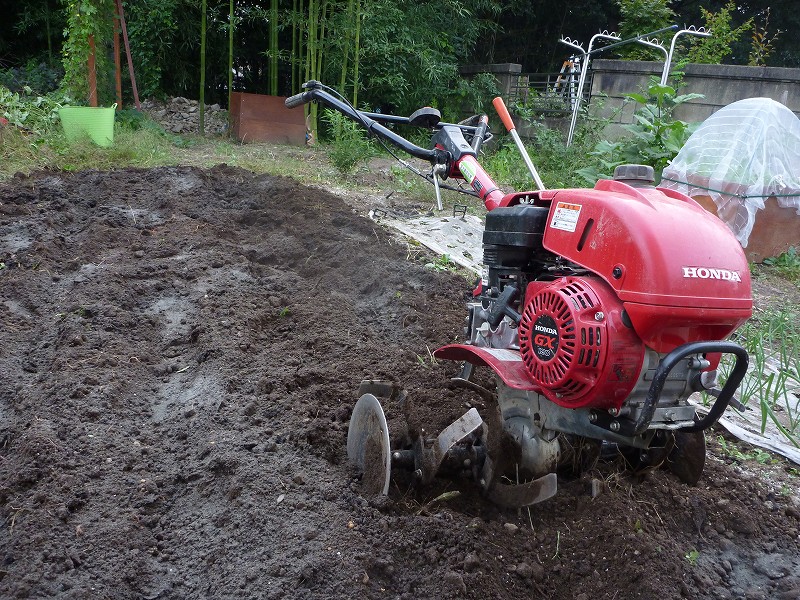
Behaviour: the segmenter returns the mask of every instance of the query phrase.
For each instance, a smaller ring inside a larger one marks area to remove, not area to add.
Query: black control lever
[[[497,299],[495,299],[488,315],[488,322],[492,329],[496,328],[503,319],[504,316],[507,316],[514,321],[515,324],[519,325],[521,318],[521,314],[509,306],[516,298],[520,291],[513,285],[507,285],[503,290]]]

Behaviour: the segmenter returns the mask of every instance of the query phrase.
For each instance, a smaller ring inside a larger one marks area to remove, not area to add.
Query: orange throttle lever
[[[513,139],[521,155],[539,190],[546,189],[521,140],[507,108],[501,97],[496,97],[492,102],[501,120]]]

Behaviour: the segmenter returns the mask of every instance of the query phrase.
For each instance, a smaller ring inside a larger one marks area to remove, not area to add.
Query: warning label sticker
[[[463,160],[458,165],[461,172],[464,178],[468,183],[472,183],[476,176],[476,170],[474,166],[467,161]]]
[[[551,228],[572,232],[576,231],[578,221],[582,205],[563,202],[557,202],[550,224]]]

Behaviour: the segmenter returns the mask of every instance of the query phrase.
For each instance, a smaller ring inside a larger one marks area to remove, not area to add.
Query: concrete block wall
[[[689,122],[701,122],[720,108],[741,99],[757,97],[768,97],[785,105],[800,117],[800,69],[769,67],[752,67],[736,65],[700,65],[690,64],[684,69],[683,84],[679,89],[679,93],[700,93],[705,97],[685,103],[677,108],[674,114],[676,118]],[[625,94],[644,90],[653,76],[660,78],[664,63],[642,61],[596,60],[591,62],[592,84],[592,100],[589,108],[596,114],[605,117],[613,117],[613,121],[618,124],[632,123],[636,103],[623,101]],[[670,79],[668,83],[674,85],[674,80]]]

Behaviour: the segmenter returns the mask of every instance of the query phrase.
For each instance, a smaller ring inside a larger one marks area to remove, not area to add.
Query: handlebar
[[[410,117],[405,117],[360,111],[345,100],[328,92],[320,82],[312,80],[302,84],[305,91],[285,99],[286,108],[293,108],[312,101],[318,101],[339,112],[362,126],[369,132],[393,144],[412,156],[428,161],[435,166],[429,176],[421,175],[436,185],[438,201],[439,175],[444,179],[450,177],[466,180],[472,189],[469,193],[480,198],[488,210],[500,207],[506,196],[477,161],[477,154],[488,133],[488,118],[485,114],[477,118],[477,125],[444,123],[440,121],[438,111],[428,108],[417,111]],[[422,148],[387,127],[383,123],[430,127],[435,131],[432,140],[432,149]],[[465,133],[472,136],[472,144],[466,142]],[[466,193],[459,188],[448,188]]]
[[[439,149],[426,149],[418,146],[379,123],[378,119],[388,122],[408,122],[408,118],[398,117],[392,119],[390,115],[380,115],[360,111],[329,93],[320,88],[321,84],[312,80],[302,85],[308,90],[285,99],[286,108],[293,108],[315,100],[319,101],[359,123],[369,132],[379,136],[396,145],[412,156],[428,161],[434,164],[447,162],[447,155]]]
[[[311,101],[313,98],[309,92],[302,92],[287,98],[285,101],[285,106],[290,109],[292,109],[307,103]]]

